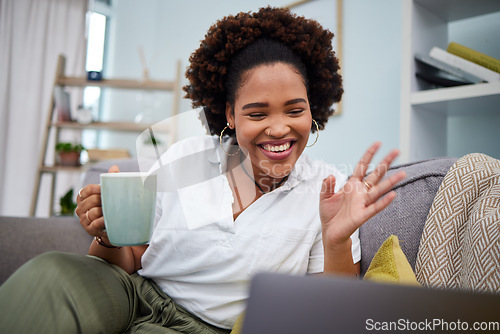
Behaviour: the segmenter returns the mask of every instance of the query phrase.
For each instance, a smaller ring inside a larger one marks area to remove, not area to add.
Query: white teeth
[[[275,146],[268,144],[263,146],[264,149],[268,151],[275,152],[281,152],[286,150],[290,148],[291,144],[291,142],[287,142],[287,143],[280,145],[275,145]]]

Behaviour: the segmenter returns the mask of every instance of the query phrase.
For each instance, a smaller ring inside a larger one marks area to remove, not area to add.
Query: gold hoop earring
[[[317,122],[313,119],[312,120],[314,123],[316,127],[316,136],[315,141],[310,145],[305,146],[307,147],[311,147],[315,145],[318,140],[319,136],[319,127]]]
[[[238,150],[235,153],[231,154],[225,151],[224,146],[223,148],[222,140],[224,132],[228,127],[229,129],[229,123],[222,131],[220,135],[219,140],[220,146],[222,150],[225,154],[229,156],[233,156],[239,153],[240,149],[238,146]]]

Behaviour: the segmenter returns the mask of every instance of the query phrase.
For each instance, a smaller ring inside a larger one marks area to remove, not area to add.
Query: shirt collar
[[[305,154],[303,152],[295,164],[291,172],[290,173],[288,178],[284,185],[275,190],[282,191],[289,191],[299,185],[300,183],[309,179],[312,177],[310,168],[310,158]]]

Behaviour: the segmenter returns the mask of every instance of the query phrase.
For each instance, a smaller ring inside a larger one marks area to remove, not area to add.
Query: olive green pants
[[[0,333],[125,333],[229,333],[229,331],[211,326],[176,305],[155,283],[136,274],[130,276],[120,268],[93,257],[55,252],[49,252],[34,258],[19,269],[0,287]]]

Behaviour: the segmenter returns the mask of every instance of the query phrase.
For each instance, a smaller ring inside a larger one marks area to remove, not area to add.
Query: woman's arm
[[[110,263],[120,266],[123,269],[130,274],[137,272],[141,267],[141,259],[148,246],[149,245],[136,246],[113,248],[109,248],[101,245],[94,239],[89,248],[89,255],[93,255],[103,259]],[[107,237],[102,237],[102,241],[108,245],[111,245]]]
[[[360,274],[360,266],[359,262],[353,264],[353,258],[351,248],[352,243],[350,237],[344,244],[340,244],[336,245],[323,241],[324,249],[324,273],[331,273],[344,274],[352,276],[356,276]]]
[[[352,175],[341,190],[335,193],[335,176],[329,176],[323,182],[320,198],[320,216],[322,224],[323,243],[325,260],[324,273],[343,273],[353,275],[359,274],[359,263],[353,264],[350,236],[363,224],[390,204],[396,195],[394,191],[390,191],[395,184],[404,179],[406,175],[404,171],[396,173],[386,179],[382,180],[390,165],[398,155],[398,151],[394,150],[388,154],[372,173],[365,178],[369,165],[374,155],[380,147],[380,143],[375,143],[366,151],[361,160],[357,165]]]

